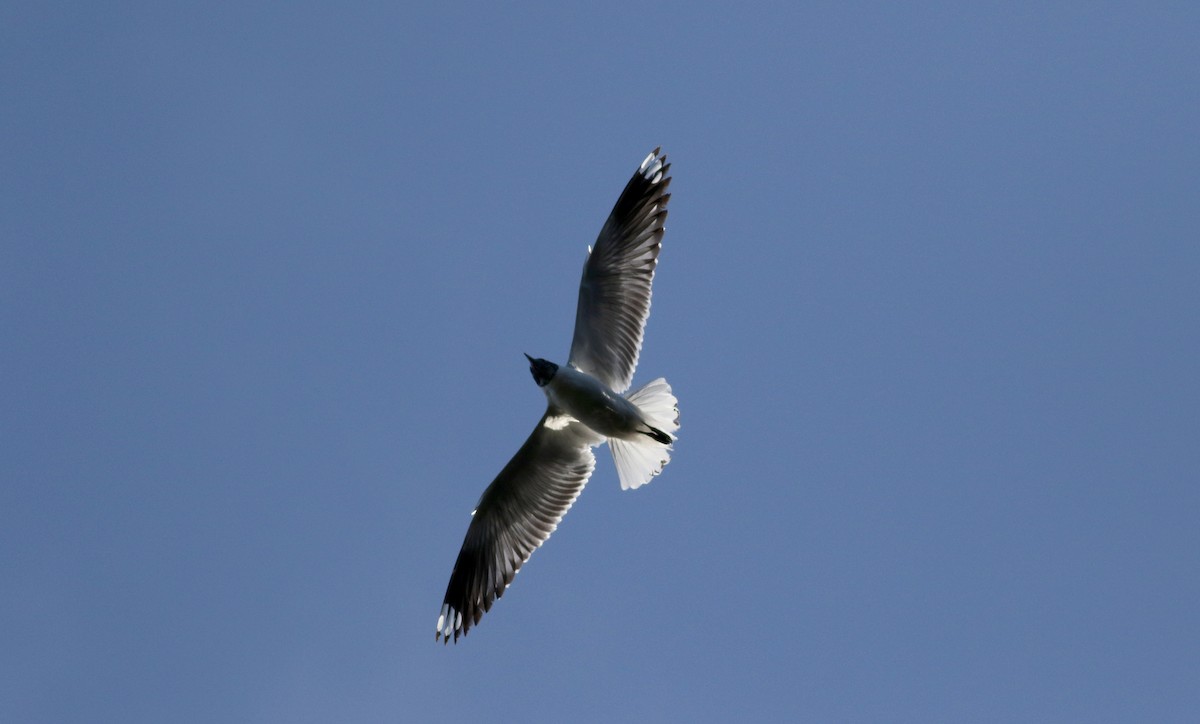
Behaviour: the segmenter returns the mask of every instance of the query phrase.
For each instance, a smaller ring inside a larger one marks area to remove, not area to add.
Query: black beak
[[[533,358],[526,353],[523,353],[524,355],[530,363],[531,364],[534,362],[534,358]]]

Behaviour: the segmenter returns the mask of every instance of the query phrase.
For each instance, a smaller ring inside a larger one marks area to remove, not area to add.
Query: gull
[[[608,442],[622,489],[636,489],[661,472],[670,459],[675,431],[679,429],[677,401],[665,379],[658,378],[628,394],[642,345],[667,212],[670,165],[658,147],[645,158],[623,190],[585,260],[579,292],[574,334],[565,366],[526,354],[533,378],[548,400],[546,412],[521,448],[484,491],[474,511],[448,585],[437,623],[435,639],[458,642],[506,590],[523,564],[548,538],[586,485],[596,463],[592,448]]]

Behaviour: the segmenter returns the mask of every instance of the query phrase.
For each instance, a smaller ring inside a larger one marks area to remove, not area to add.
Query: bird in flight
[[[676,399],[664,378],[656,379],[627,395],[640,354],[667,211],[670,166],[657,148],[644,159],[623,190],[584,262],[571,349],[565,366],[527,355],[531,374],[548,399],[547,409],[531,435],[488,487],[477,504],[451,575],[437,624],[435,640],[456,641],[478,623],[535,550],[549,537],[585,486],[596,464],[592,448],[608,441],[622,489],[636,489],[661,471],[669,461],[679,417]]]

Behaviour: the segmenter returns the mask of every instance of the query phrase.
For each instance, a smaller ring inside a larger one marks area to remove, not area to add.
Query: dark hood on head
[[[541,358],[533,358],[527,354],[524,354],[530,363],[530,371],[535,381],[539,387],[543,387],[551,381],[558,369],[558,365]]]

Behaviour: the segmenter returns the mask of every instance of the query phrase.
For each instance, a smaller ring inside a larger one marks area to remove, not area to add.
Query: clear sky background
[[[3,722],[824,721],[1197,721],[1200,704],[1200,10],[1195,3],[798,4],[432,4],[167,4],[7,2],[0,6],[0,714]],[[673,164],[674,196],[637,383],[666,375],[680,397],[683,423],[673,463],[646,489],[621,492],[606,448],[582,498],[481,624],[456,646],[434,645],[434,621],[474,503],[545,409],[521,353],[563,360],[569,345],[580,264],[618,193],[645,154],[661,143]]]

